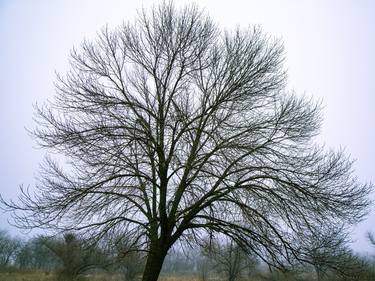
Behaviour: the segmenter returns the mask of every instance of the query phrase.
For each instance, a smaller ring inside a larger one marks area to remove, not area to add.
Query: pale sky
[[[202,0],[197,3],[223,28],[230,29],[238,26],[246,28],[250,25],[257,24],[262,26],[263,30],[271,36],[280,37],[284,43],[286,51],[286,60],[285,65],[289,73],[288,87],[300,94],[305,94],[324,101],[324,121],[320,141],[326,144],[327,148],[345,148],[347,153],[357,160],[355,164],[356,175],[364,182],[375,182],[373,160],[375,155],[375,1],[349,0],[294,0],[222,1]],[[16,198],[20,184],[33,186],[35,176],[44,153],[35,149],[35,143],[26,132],[25,127],[32,128],[33,104],[50,99],[54,93],[55,70],[63,75],[68,69],[69,50],[74,46],[78,46],[84,38],[95,38],[95,34],[106,24],[110,27],[115,27],[125,21],[132,21],[136,15],[136,11],[143,7],[148,8],[160,1],[108,1],[80,0],[42,1],[0,0],[0,193],[7,199]],[[374,207],[368,218],[353,230],[354,250],[374,252],[366,241],[365,234],[368,230],[375,232],[375,212]],[[13,234],[21,236],[21,232],[7,224],[8,215],[0,212],[0,228],[7,229]],[[176,5],[180,6],[191,1],[175,1]]]

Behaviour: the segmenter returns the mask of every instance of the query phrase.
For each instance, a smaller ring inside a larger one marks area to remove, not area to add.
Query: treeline
[[[245,252],[232,241],[228,240],[211,240],[202,244],[200,248],[175,247],[168,255],[163,265],[162,276],[191,277],[204,281],[209,280],[225,280],[229,281],[244,280],[299,280],[303,281],[316,280],[335,280],[339,281],[354,280],[368,281],[375,280],[375,259],[371,257],[365,257],[353,254],[348,248],[331,249],[331,252],[323,251],[312,251],[310,261],[305,264],[297,263],[288,268],[279,268],[267,266],[259,260],[255,256]],[[54,274],[57,280],[91,280],[93,276],[107,276],[114,280],[120,280],[133,281],[140,277],[144,267],[145,258],[143,254],[132,250],[128,240],[124,238],[117,239],[116,247],[109,248],[107,243],[103,240],[94,242],[83,238],[73,233],[67,233],[55,237],[38,236],[25,240],[13,237],[4,230],[0,230],[0,271],[8,272],[42,271],[48,274]],[[370,236],[370,242],[375,244],[375,240]]]
[[[76,234],[72,233],[68,233],[58,236],[45,236],[41,235],[25,240],[10,236],[6,231],[2,230],[0,233],[0,271],[5,272],[30,271],[37,270],[55,274],[58,280],[67,280],[71,281],[81,279],[85,276],[91,275],[106,274],[117,275],[119,280],[133,280],[141,272],[143,264],[143,258],[139,253],[133,252],[127,252],[127,244],[119,240],[115,249],[109,249],[106,244],[101,241],[94,242],[83,238]]]

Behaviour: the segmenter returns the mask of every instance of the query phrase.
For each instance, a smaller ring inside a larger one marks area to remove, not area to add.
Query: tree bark
[[[157,281],[162,268],[163,263],[165,258],[167,254],[167,250],[163,249],[162,247],[158,247],[158,248],[151,249],[148,255],[143,275],[142,280],[143,281]]]

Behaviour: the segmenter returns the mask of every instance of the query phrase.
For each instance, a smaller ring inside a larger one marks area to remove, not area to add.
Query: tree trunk
[[[142,281],[157,281],[165,258],[167,254],[167,250],[162,249],[158,248],[160,249],[154,249],[149,252],[146,263],[142,279]]]

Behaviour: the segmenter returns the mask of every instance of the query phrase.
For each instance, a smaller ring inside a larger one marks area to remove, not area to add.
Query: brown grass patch
[[[53,281],[55,280],[54,275],[43,272],[38,271],[34,271],[32,272],[18,272],[4,273],[0,273],[0,280],[3,281]]]

